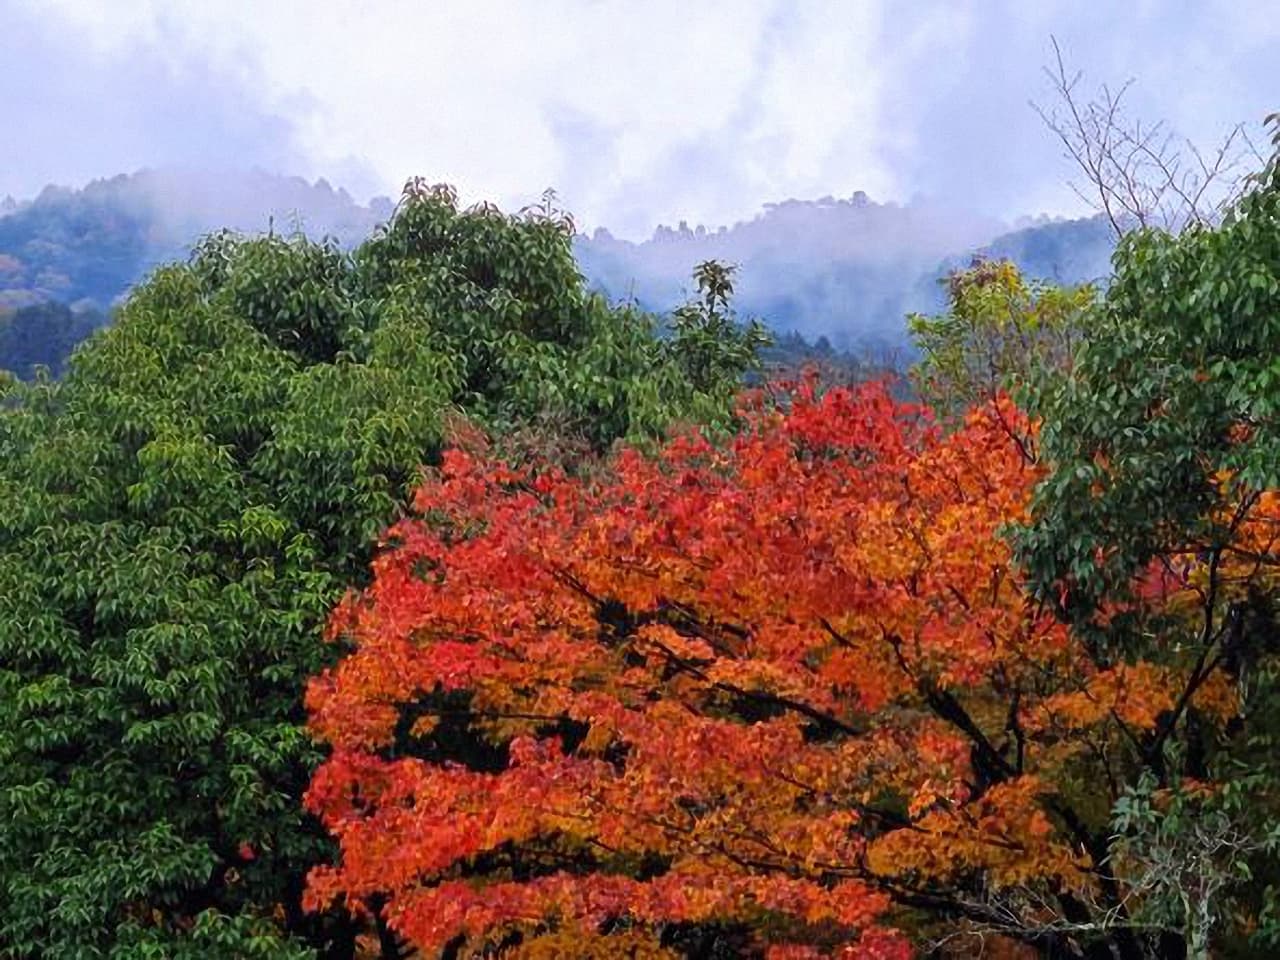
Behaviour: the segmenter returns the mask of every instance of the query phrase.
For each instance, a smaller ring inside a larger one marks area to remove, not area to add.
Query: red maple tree
[[[746,403],[743,430],[726,443],[688,432],[652,455],[625,449],[602,475],[514,468],[481,451],[451,450],[418,492],[415,516],[389,530],[369,587],[340,605],[330,628],[352,651],[308,690],[312,730],[332,748],[305,801],[340,841],[339,863],[312,872],[308,901],[375,913],[420,951],[539,957],[573,943],[582,955],[664,956],[690,924],[745,931],[754,949],[775,960],[826,957],[902,958],[912,953],[904,928],[956,921],[1035,944],[1069,937],[1097,917],[1124,907],[1125,893],[1098,844],[1110,807],[1096,759],[1121,740],[1150,734],[1173,704],[1189,667],[1144,661],[1104,664],[1022,589],[1000,529],[1023,518],[1038,471],[1029,452],[1034,432],[1009,402],[1000,399],[948,433],[877,385],[822,394],[804,386],[781,402]],[[1205,676],[1194,689],[1196,707],[1225,716],[1234,709],[1227,681]]]

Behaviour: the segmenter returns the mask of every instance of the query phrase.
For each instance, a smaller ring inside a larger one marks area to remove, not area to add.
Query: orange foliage
[[[308,690],[312,729],[334,752],[314,777],[306,802],[340,841],[340,862],[312,872],[308,897],[313,908],[340,898],[357,911],[377,899],[391,927],[430,956],[461,936],[474,953],[516,932],[521,956],[537,957],[580,932],[587,957],[611,929],[628,939],[618,955],[662,956],[656,940],[643,951],[633,938],[673,922],[748,927],[773,960],[825,957],[902,958],[911,952],[889,917],[896,902],[974,916],[982,897],[1019,885],[1086,894],[1097,883],[1093,862],[1061,799],[1080,744],[1150,731],[1178,688],[1179,666],[1170,663],[1099,666],[1061,624],[1024,595],[999,529],[1022,518],[1037,471],[1024,454],[1029,426],[1006,401],[992,405],[946,436],[878,387],[792,395],[782,412],[758,402],[744,410],[747,427],[723,447],[695,433],[673,439],[655,457],[624,450],[607,476],[581,480],[551,469],[535,474],[454,449],[417,494],[417,516],[390,529],[370,587],[336,610],[331,628],[353,651]]]

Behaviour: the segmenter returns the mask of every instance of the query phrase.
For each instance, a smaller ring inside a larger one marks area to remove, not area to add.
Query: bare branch
[[[1235,126],[1214,146],[1206,149],[1168,129],[1163,120],[1149,124],[1126,116],[1124,98],[1134,82],[1129,79],[1116,90],[1104,84],[1091,99],[1079,91],[1083,73],[1069,72],[1057,39],[1052,37],[1053,63],[1044,70],[1052,86],[1056,105],[1047,109],[1034,101],[1030,104],[1056,138],[1082,177],[1082,183],[1069,182],[1072,191],[1098,212],[1105,215],[1117,237],[1135,226],[1177,231],[1190,225],[1216,224],[1250,186],[1253,173],[1265,163],[1243,123]]]

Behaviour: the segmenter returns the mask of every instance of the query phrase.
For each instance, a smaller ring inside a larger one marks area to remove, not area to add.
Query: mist
[[[1114,239],[1107,224],[1096,218],[1043,221],[1016,229],[1001,221],[936,201],[919,200],[905,205],[874,202],[861,190],[846,198],[824,197],[814,201],[791,200],[768,204],[755,218],[713,230],[681,222],[676,227],[660,226],[649,240],[638,243],[617,239],[605,228],[577,238],[574,246],[588,282],[614,299],[630,300],[661,313],[691,297],[690,274],[701,260],[716,259],[736,266],[735,303],[741,317],[758,317],[780,333],[797,332],[811,340],[825,336],[837,349],[861,352],[900,347],[906,342],[904,317],[913,312],[935,312],[943,307],[942,279],[950,270],[967,265],[974,256],[1007,257],[1032,277],[1062,283],[1104,280]]]
[[[48,186],[32,199],[0,205],[0,310],[53,300],[105,309],[160,263],[185,258],[194,242],[204,234],[224,229],[253,234],[271,231],[280,234],[304,233],[314,239],[332,237],[345,247],[355,246],[391,215],[392,201],[384,196],[360,205],[346,190],[326,182],[230,168],[169,166],[91,181],[81,188]]]

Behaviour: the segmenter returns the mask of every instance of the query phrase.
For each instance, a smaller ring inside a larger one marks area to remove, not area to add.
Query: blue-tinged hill
[[[391,212],[389,200],[364,206],[323,180],[314,182],[257,172],[214,173],[170,169],[145,171],[92,182],[80,190],[50,185],[27,204],[8,200],[0,208],[0,310],[51,300],[72,303],[86,301],[105,309],[157,264],[185,256],[193,239],[221,227],[245,231],[291,230],[295,221],[309,233],[334,235],[342,242],[356,242]]]

